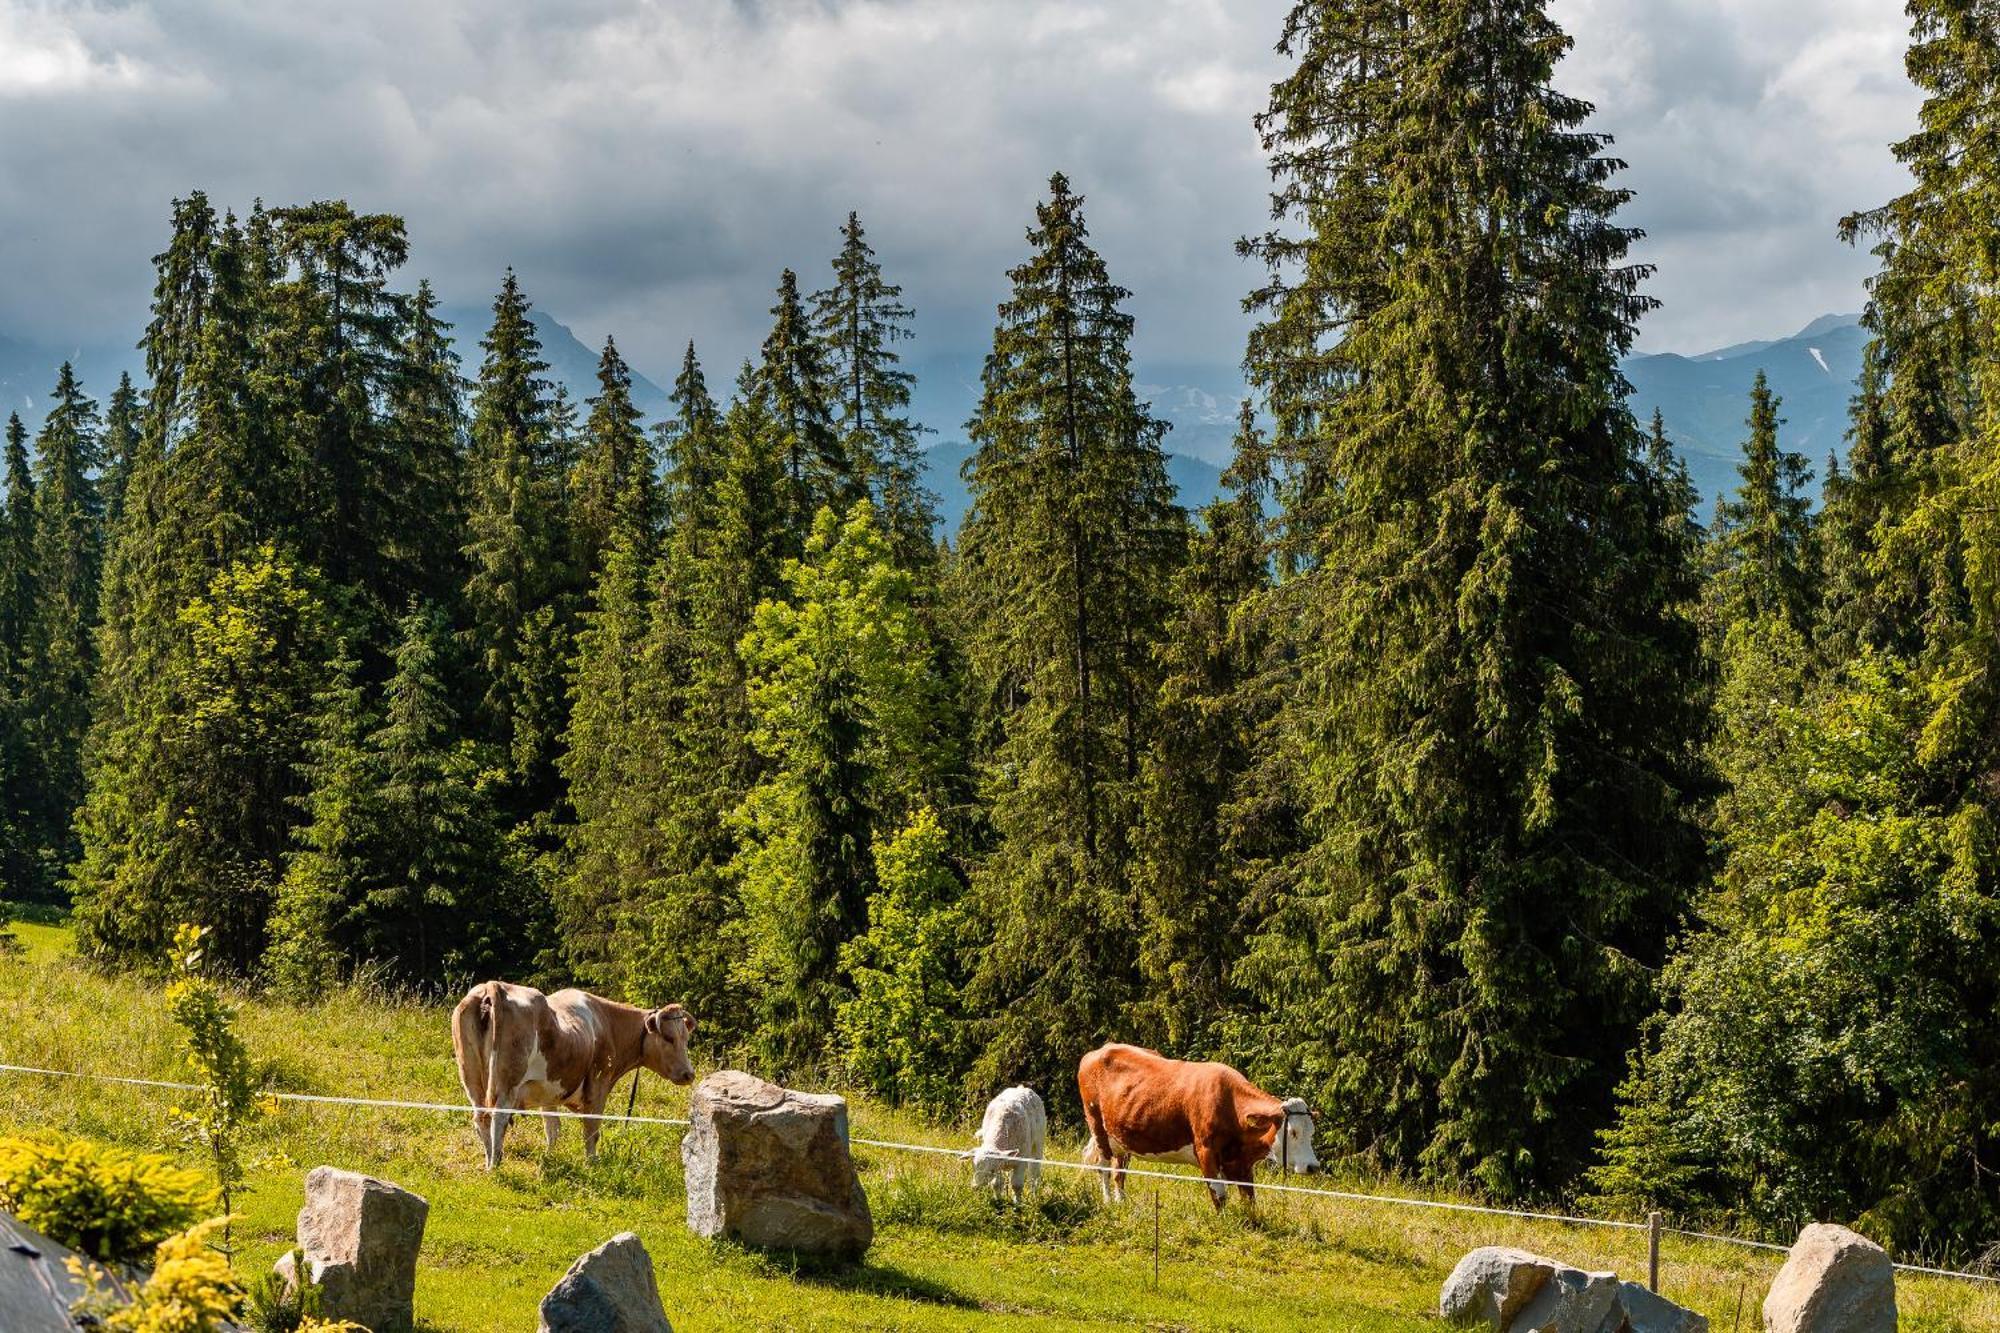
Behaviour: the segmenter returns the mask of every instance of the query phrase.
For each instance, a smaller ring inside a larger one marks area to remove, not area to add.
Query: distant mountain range
[[[1784,444],[1806,455],[1819,476],[1828,452],[1841,449],[1866,337],[1856,315],[1828,315],[1785,338],[1742,343],[1692,355],[1637,355],[1624,364],[1634,388],[1631,407],[1643,422],[1657,406],[1706,503],[1734,486],[1751,382],[1760,367],[1783,402]],[[1140,394],[1173,426],[1166,439],[1170,472],[1184,504],[1196,508],[1219,494],[1245,386],[1236,366],[1182,363],[1141,366]],[[929,486],[938,494],[945,531],[955,531],[968,501],[960,470],[971,452],[963,427],[978,401],[978,361],[935,357],[909,365],[917,377],[912,413],[933,432],[926,454]],[[142,381],[143,359],[135,347],[115,342],[58,348],[0,335],[0,412],[19,410],[31,428],[39,423],[59,363],[71,359],[89,392],[103,402],[122,370]],[[551,374],[580,404],[596,392],[598,353],[547,312],[533,311]],[[481,353],[477,343],[491,315],[482,307],[444,308],[468,375],[476,369]],[[649,419],[660,419],[672,409],[658,381],[634,371],[634,401]],[[711,384],[725,383],[711,367]]]
[[[1786,448],[1804,455],[1814,469],[1816,495],[1829,453],[1843,453],[1850,401],[1855,392],[1868,336],[1855,315],[1823,315],[1789,338],[1739,344],[1691,356],[1664,354],[1633,357],[1623,367],[1634,388],[1630,406],[1643,423],[1657,407],[1706,502],[1735,487],[1751,389],[1758,369],[1765,370],[1772,390],[1781,398],[1781,441]]]

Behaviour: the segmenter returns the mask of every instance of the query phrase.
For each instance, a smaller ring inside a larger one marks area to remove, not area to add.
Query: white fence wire
[[[1474,1204],[1256,1181],[1255,1190],[1376,1205],[1479,1215],[1647,1233],[1648,1223],[1502,1208]],[[415,1111],[468,1116],[475,1110],[471,1105],[317,1094],[271,1089],[267,1093],[281,1103]],[[0,1063],[0,1074],[64,1079],[169,1091],[201,1091],[199,1084]],[[508,1110],[510,1117],[561,1117],[602,1122],[686,1128],[692,1123],[685,1118],[521,1108]],[[1699,1241],[1778,1253],[1789,1252],[1787,1245],[1663,1225],[1662,1233]],[[872,1148],[961,1159],[970,1155],[963,1150],[850,1135],[850,1144]],[[1227,1187],[1243,1182],[1128,1166],[1124,1177]],[[1115,1171],[1111,1165],[1050,1158],[1011,1158],[1007,1164],[1033,1165],[1110,1176]],[[2000,1282],[2000,1276],[1895,1262],[1896,1271],[1991,1284]]]

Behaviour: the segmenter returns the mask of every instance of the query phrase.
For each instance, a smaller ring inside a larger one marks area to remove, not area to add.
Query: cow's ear
[[[1241,1119],[1246,1131],[1257,1132],[1276,1126],[1284,1120],[1284,1112],[1246,1112]]]
[[[647,1014],[643,1021],[643,1029],[646,1033],[657,1036],[660,1034],[660,1011],[652,1011]]]

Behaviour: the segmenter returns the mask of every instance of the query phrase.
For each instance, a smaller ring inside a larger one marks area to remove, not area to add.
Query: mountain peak
[[[1818,336],[1825,333],[1858,325],[1863,317],[1859,312],[1850,314],[1831,314],[1823,315],[1813,320],[1792,337],[1795,339]]]

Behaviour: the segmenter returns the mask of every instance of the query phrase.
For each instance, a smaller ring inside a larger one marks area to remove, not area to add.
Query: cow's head
[[[975,1187],[988,1188],[994,1183],[998,1173],[1018,1163],[1020,1154],[1012,1150],[995,1150],[980,1146],[965,1154],[972,1161]]]
[[[644,1066],[673,1083],[683,1086],[694,1081],[694,1072],[689,1055],[690,1040],[695,1030],[695,1020],[677,1002],[649,1012],[644,1021],[641,1056]]]
[[[1296,1173],[1317,1172],[1321,1168],[1312,1145],[1317,1117],[1303,1098],[1290,1098],[1282,1104],[1283,1119],[1275,1136],[1267,1160],[1281,1170]]]

